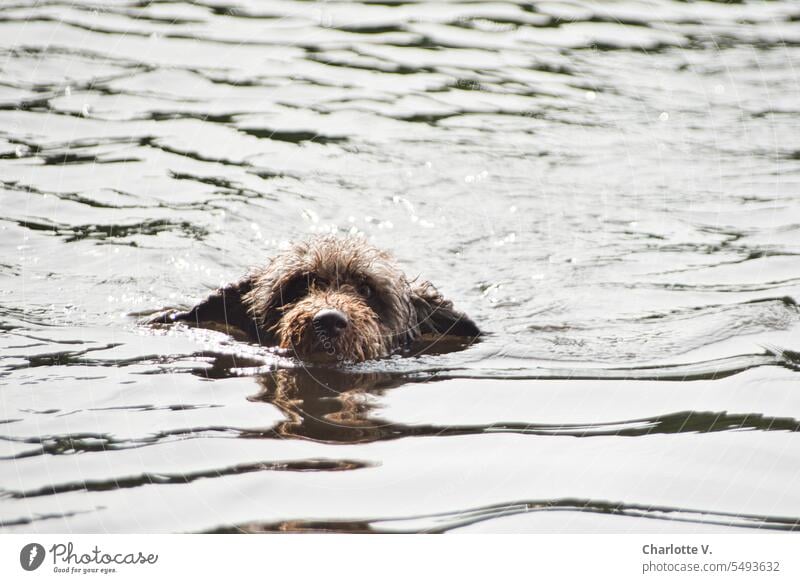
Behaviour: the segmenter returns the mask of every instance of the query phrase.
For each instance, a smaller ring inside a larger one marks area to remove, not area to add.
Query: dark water
[[[39,2],[7,1],[0,12],[0,522],[3,532],[306,530],[367,531],[690,531],[798,528],[800,508],[800,8],[796,2],[355,2]],[[132,313],[192,302],[303,235],[355,231],[395,253],[408,273],[430,279],[491,334],[470,348],[362,364],[343,370],[307,369],[211,331],[141,329]]]

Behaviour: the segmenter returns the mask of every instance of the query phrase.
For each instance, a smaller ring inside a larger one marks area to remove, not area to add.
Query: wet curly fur
[[[460,312],[427,281],[413,282],[408,279],[389,254],[370,245],[358,237],[319,236],[296,244],[239,281],[214,292],[205,300],[187,312],[164,312],[150,319],[148,323],[185,321],[234,333],[233,327],[253,341],[289,350],[303,360],[326,362],[346,361],[356,362],[384,357],[427,335],[450,335],[476,337],[481,333],[474,322]],[[324,312],[332,316],[326,321],[320,317]]]

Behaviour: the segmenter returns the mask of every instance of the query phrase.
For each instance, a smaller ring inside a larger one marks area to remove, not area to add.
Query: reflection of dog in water
[[[476,338],[480,333],[475,323],[458,310],[427,281],[410,282],[388,253],[369,245],[362,238],[321,236],[297,244],[237,282],[216,291],[189,311],[167,311],[150,318],[147,323],[190,322],[231,332],[230,327],[240,330],[249,340],[290,350],[304,360],[320,362],[360,361],[384,357],[428,335],[439,337],[447,335]]]
[[[248,400],[269,403],[278,408],[286,418],[271,429],[270,433],[283,438],[292,437],[332,443],[350,443],[369,442],[393,437],[392,433],[398,433],[399,428],[373,416],[374,398],[385,390],[402,384],[407,381],[401,377],[383,373],[348,374],[336,368],[299,369],[282,369],[257,377],[261,391]]]

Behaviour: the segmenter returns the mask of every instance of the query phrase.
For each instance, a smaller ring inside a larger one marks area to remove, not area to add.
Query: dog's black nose
[[[347,315],[340,311],[335,309],[326,308],[319,311],[313,318],[312,323],[315,329],[332,337],[339,336],[347,327],[349,322]]]

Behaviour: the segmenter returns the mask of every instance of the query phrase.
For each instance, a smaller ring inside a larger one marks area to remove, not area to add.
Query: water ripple
[[[634,504],[587,499],[564,498],[549,500],[516,501],[460,511],[398,518],[378,518],[370,520],[338,520],[318,521],[302,519],[268,523],[255,522],[215,528],[206,532],[217,533],[309,532],[370,533],[443,533],[471,525],[516,515],[549,512],[574,512],[609,515],[616,517],[630,517],[732,527],[793,531],[800,529],[800,519],[789,517],[732,513],[653,505]]]

